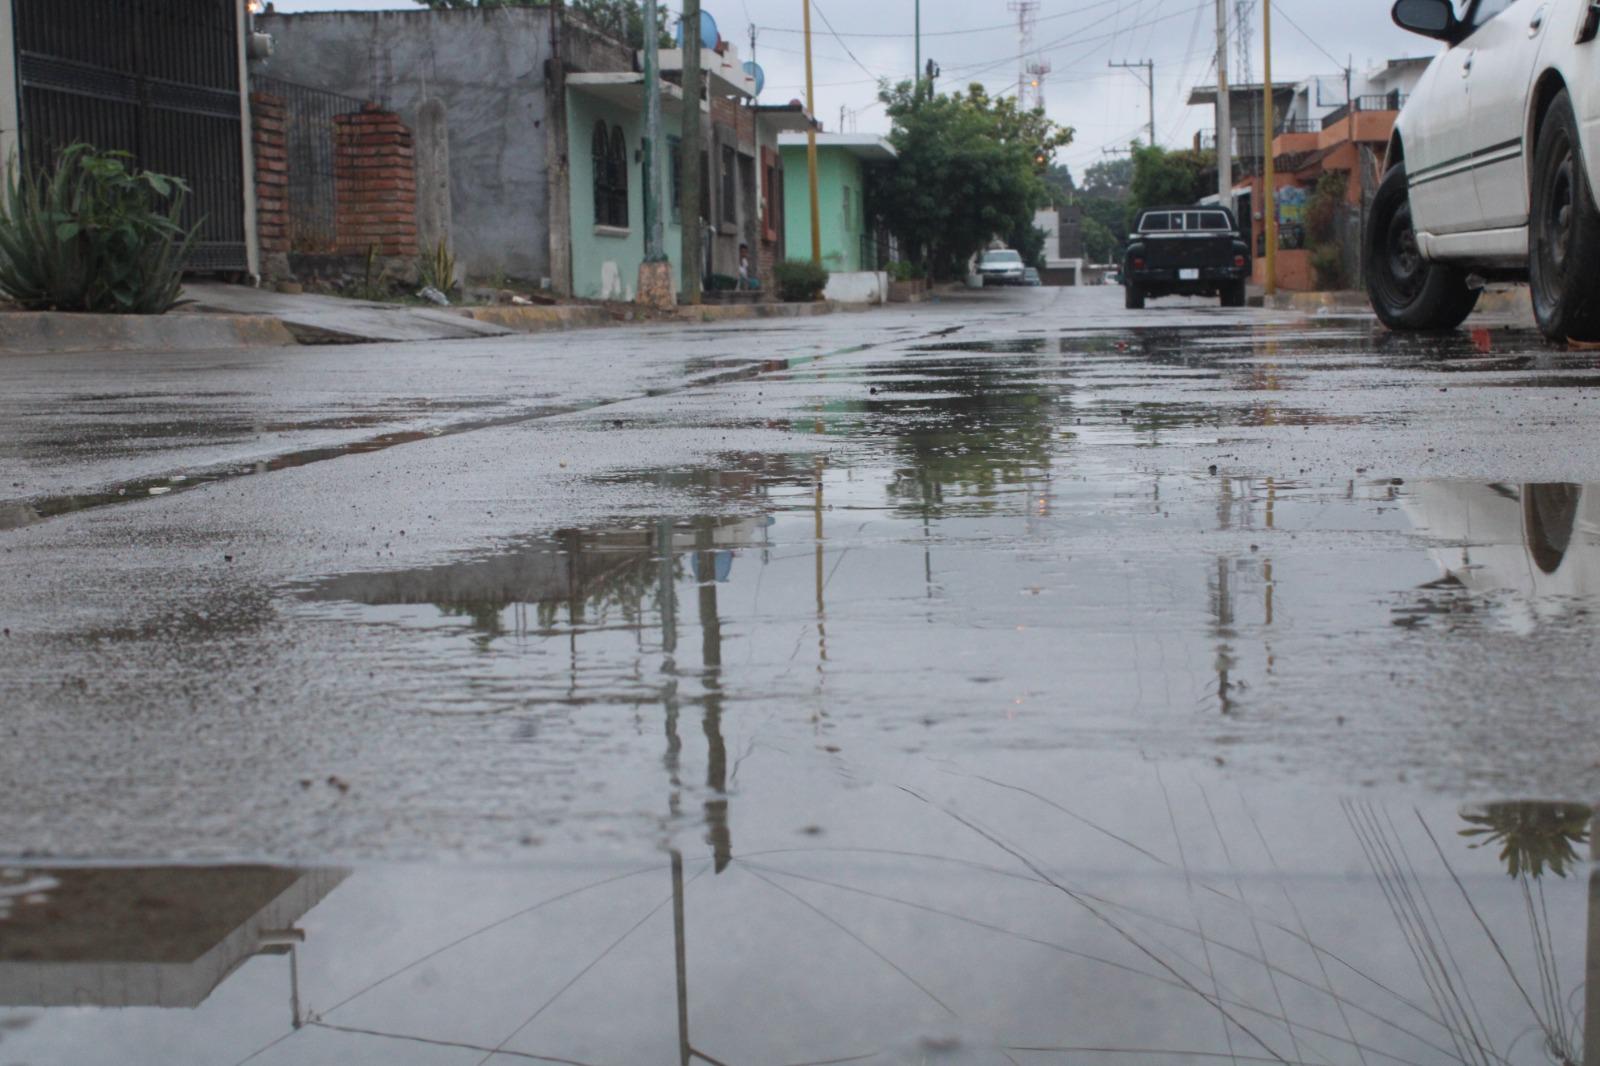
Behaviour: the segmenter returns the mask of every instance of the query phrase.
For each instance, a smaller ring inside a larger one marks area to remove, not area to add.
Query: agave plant
[[[62,150],[53,167],[20,173],[16,166],[8,168],[0,206],[0,292],[25,309],[146,314],[163,313],[179,299],[182,270],[200,224],[185,229],[180,220],[190,189],[181,179],[133,168],[126,153],[100,151],[81,143]]]
[[[456,277],[457,269],[456,260],[445,240],[441,238],[433,249],[424,251],[418,258],[418,268],[419,280],[423,286],[435,288],[441,293],[448,295],[458,287]]]
[[[1589,806],[1575,803],[1519,801],[1492,803],[1462,811],[1462,818],[1470,827],[1459,831],[1459,835],[1469,839],[1471,847],[1499,846],[1501,859],[1511,877],[1525,875],[1540,879],[1547,868],[1558,877],[1565,877],[1569,868],[1581,865],[1581,859],[1573,846],[1586,844],[1593,810]]]

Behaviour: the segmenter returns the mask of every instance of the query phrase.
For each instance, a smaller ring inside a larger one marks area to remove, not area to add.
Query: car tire
[[[1529,281],[1535,319],[1542,334],[1553,340],[1594,340],[1600,337],[1600,303],[1593,298],[1594,270],[1600,266],[1600,218],[1584,164],[1576,119],[1568,93],[1564,89],[1551,102],[1537,138],[1530,191],[1529,244]]]
[[[1468,288],[1465,271],[1457,267],[1424,259],[1417,247],[1412,222],[1404,163],[1392,167],[1383,177],[1375,194],[1363,242],[1364,269],[1370,302],[1379,319],[1390,329],[1409,331],[1438,331],[1454,329],[1465,319],[1477,302],[1478,290]]]
[[[1145,294],[1142,288],[1135,283],[1131,282],[1124,285],[1125,309],[1143,309],[1145,305]]]
[[[1246,306],[1246,286],[1243,279],[1226,284],[1220,291],[1220,302],[1222,307],[1237,308]]]

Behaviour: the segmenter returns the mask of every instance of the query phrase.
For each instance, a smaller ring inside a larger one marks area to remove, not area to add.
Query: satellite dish
[[[753,61],[747,61],[742,64],[742,71],[755,82],[754,94],[758,97],[763,90],[765,78],[763,68]]]
[[[720,37],[715,20],[710,13],[702,10],[700,18],[700,36],[702,49],[715,49]],[[677,25],[675,42],[680,49],[683,45],[684,35],[684,20],[680,18]]]

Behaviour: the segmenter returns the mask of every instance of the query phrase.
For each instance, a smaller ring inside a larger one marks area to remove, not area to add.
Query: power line
[[[1091,3],[1053,14],[1039,17],[1037,21],[1042,22],[1060,19],[1109,6],[1122,6],[1125,0],[1096,0]],[[965,29],[941,31],[923,31],[921,37],[964,36],[976,33],[1016,29],[1016,24],[1012,22]],[[908,33],[854,32],[834,35],[856,38],[880,38],[909,39],[915,35]],[[804,30],[785,27],[760,26],[761,31],[800,35]]]
[[[1326,50],[1317,40],[1304,30],[1285,12],[1280,4],[1272,3],[1273,9],[1278,15],[1286,20],[1295,30],[1333,63],[1340,72],[1346,70],[1346,65]]]
[[[885,76],[876,73],[859,60],[832,25],[815,0],[810,0],[812,8],[822,20],[827,29],[843,48],[851,60],[867,74],[877,80]]]
[[[1155,16],[1143,22],[1133,24],[1120,31],[1102,33],[1084,38],[1079,30],[1048,42],[1038,49],[1041,54],[1070,45],[1097,45],[1125,31],[1187,15],[1210,7],[1213,0],[1205,0],[1198,4]],[[973,78],[1001,66],[1013,64],[1016,60],[1015,53],[995,60],[981,61],[945,68],[946,76],[956,75]],[[817,84],[818,89],[877,83],[880,79],[874,77],[870,82],[862,79]],[[1080,62],[1096,49],[1092,47],[1062,66],[1066,70]]]

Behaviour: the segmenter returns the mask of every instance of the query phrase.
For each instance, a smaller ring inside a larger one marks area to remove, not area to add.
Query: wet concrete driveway
[[[1125,313],[1113,289],[980,293],[911,308],[751,326],[619,329],[548,337],[270,353],[0,361],[0,1063],[566,1063],[1575,1062],[1585,1060],[1584,1017],[1600,1014],[1600,900],[1589,879],[1590,806],[1600,784],[1594,670],[1600,567],[1600,359],[1491,322],[1444,338],[1394,338],[1361,317],[1312,319],[1171,300]]]

